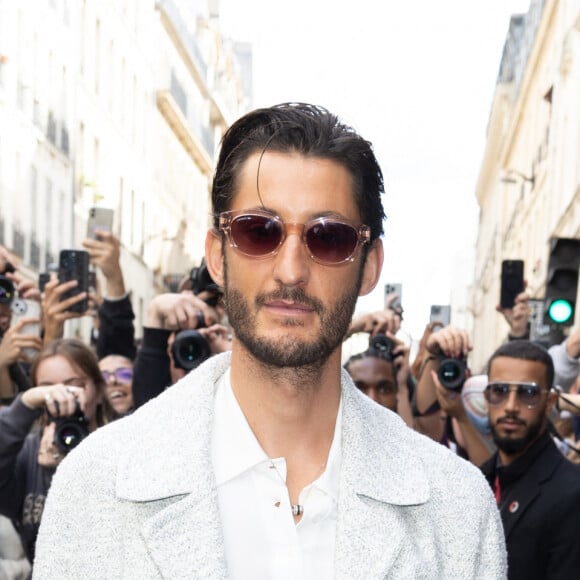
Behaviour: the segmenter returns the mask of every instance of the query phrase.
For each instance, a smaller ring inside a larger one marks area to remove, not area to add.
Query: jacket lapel
[[[148,552],[160,571],[162,577],[168,580],[206,578],[224,579],[228,577],[226,566],[223,537],[216,497],[214,493],[202,498],[190,494],[162,509],[146,520],[142,528],[142,536],[147,546]]]
[[[550,440],[547,446],[539,455],[527,471],[515,485],[501,505],[501,515],[506,539],[509,538],[511,532],[532,503],[540,496],[542,483],[551,478],[559,463],[566,458],[561,453]]]
[[[397,416],[387,413],[358,392],[352,385],[347,377],[343,377],[343,425],[341,479],[339,495],[337,536],[336,541],[336,578],[365,578],[386,577],[404,545],[406,530],[401,507],[423,504],[429,499],[429,485],[421,463],[416,457],[413,448],[406,435],[407,428]]]
[[[163,578],[227,578],[223,537],[211,458],[211,439],[214,411],[214,394],[216,383],[229,365],[229,354],[213,356],[211,365],[202,365],[156,399],[139,409],[131,418],[151,426],[143,438],[128,442],[124,456],[120,459],[116,485],[117,498],[135,503],[135,510],[141,523],[141,535]]]

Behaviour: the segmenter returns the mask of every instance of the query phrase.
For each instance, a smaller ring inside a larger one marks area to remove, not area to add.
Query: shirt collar
[[[215,409],[212,444],[212,458],[217,485],[219,486],[261,463],[270,461],[268,457],[260,445],[250,427],[236,399],[231,386],[230,377],[230,370],[228,369],[219,382],[216,390],[215,401]]]
[[[342,452],[341,454],[342,418],[342,397],[341,397],[338,410],[333,439],[325,469],[321,476],[314,482],[316,486],[329,495],[338,503],[341,461]]]
[[[230,370],[228,369],[218,383],[215,396],[215,408],[212,443],[212,459],[217,487],[249,470],[263,463],[270,463],[270,459],[259,444],[246,419],[232,390],[230,378]],[[333,439],[325,469],[321,476],[314,482],[316,486],[338,501],[338,494],[341,460],[342,406],[342,396],[341,395]]]

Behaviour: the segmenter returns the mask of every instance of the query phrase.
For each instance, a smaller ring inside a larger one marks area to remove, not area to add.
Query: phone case
[[[450,323],[450,305],[432,305],[430,311],[430,323],[437,322],[441,322],[444,326],[448,326]]]
[[[400,283],[385,284],[385,299],[389,295],[395,293],[399,296],[391,303],[390,307],[394,309],[402,308],[402,284]]]
[[[87,237],[93,239],[98,239],[96,232],[97,229],[109,231],[112,231],[114,212],[112,209],[99,207],[94,207],[89,210],[89,216],[87,226]]]
[[[501,279],[500,304],[501,308],[512,308],[515,304],[516,296],[524,291],[524,264],[523,260],[502,260]]]
[[[37,300],[23,299],[19,298],[14,300],[11,306],[12,317],[11,318],[11,326],[15,326],[22,318],[36,318],[40,319],[41,315],[41,305]],[[23,326],[20,332],[21,334],[41,337],[41,325],[39,321],[38,323],[28,323]],[[23,348],[22,351],[29,359],[37,355],[38,351],[32,348]]]
[[[62,295],[62,301],[83,292],[88,292],[89,288],[89,266],[90,258],[89,253],[83,250],[60,250],[58,279],[60,284],[72,280],[77,280],[79,285]],[[69,311],[81,313],[85,312],[88,308],[88,297],[70,308]]]

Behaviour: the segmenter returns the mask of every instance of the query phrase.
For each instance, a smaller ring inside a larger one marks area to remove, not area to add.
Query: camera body
[[[54,443],[65,455],[74,448],[84,439],[89,435],[88,421],[77,402],[75,413],[72,416],[60,417],[55,420],[55,430]]]
[[[445,388],[454,391],[461,391],[465,382],[467,366],[466,361],[464,357],[456,358],[441,356],[437,375],[440,382]]]
[[[0,274],[0,304],[6,304],[10,305],[14,299],[15,293],[15,289],[13,284],[11,280],[4,276]]]
[[[194,329],[186,329],[177,333],[173,342],[171,351],[175,367],[189,371],[195,368],[210,357],[211,354],[209,345],[207,341],[200,332]]]
[[[6,304],[10,305],[14,299],[16,291],[13,282],[7,277],[3,274],[15,272],[15,267],[9,261],[5,262],[3,272],[0,276],[0,304]]]
[[[192,267],[183,289],[191,290],[194,295],[197,295],[203,292],[209,293],[203,300],[210,306],[215,308],[221,296],[221,291],[219,287],[212,278],[206,265],[204,257],[202,259],[199,267]]]

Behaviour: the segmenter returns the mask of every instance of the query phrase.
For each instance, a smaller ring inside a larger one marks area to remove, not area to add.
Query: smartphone
[[[503,260],[501,267],[501,277],[500,304],[501,308],[513,308],[515,301],[517,295],[524,291],[524,260]]]
[[[58,275],[59,283],[66,282],[72,280],[77,280],[78,285],[62,295],[61,301],[84,292],[89,292],[89,270],[90,256],[87,251],[81,250],[66,249],[61,251],[59,257],[59,264]],[[67,309],[72,312],[84,313],[88,308],[88,295],[87,298]]]
[[[397,310],[402,308],[402,283],[392,283],[390,284],[385,284],[385,307],[387,307],[386,299],[389,295],[394,293],[397,294],[397,298],[390,303],[390,308]]]
[[[440,322],[442,326],[440,327],[436,327],[435,330],[449,325],[450,323],[451,308],[450,305],[431,305],[430,310],[430,318],[429,320],[430,324],[436,322]]]
[[[15,326],[22,318],[41,318],[41,303],[35,300],[18,298],[13,301],[11,305],[11,326]],[[35,323],[28,323],[23,326],[20,332],[21,334],[41,337],[41,326],[40,321]],[[33,348],[23,348],[22,351],[30,360],[38,354],[38,350]]]
[[[87,225],[87,238],[96,239],[100,237],[96,234],[96,230],[101,230],[112,231],[113,224],[114,210],[112,209],[100,207],[94,207],[89,209],[89,215]]]

